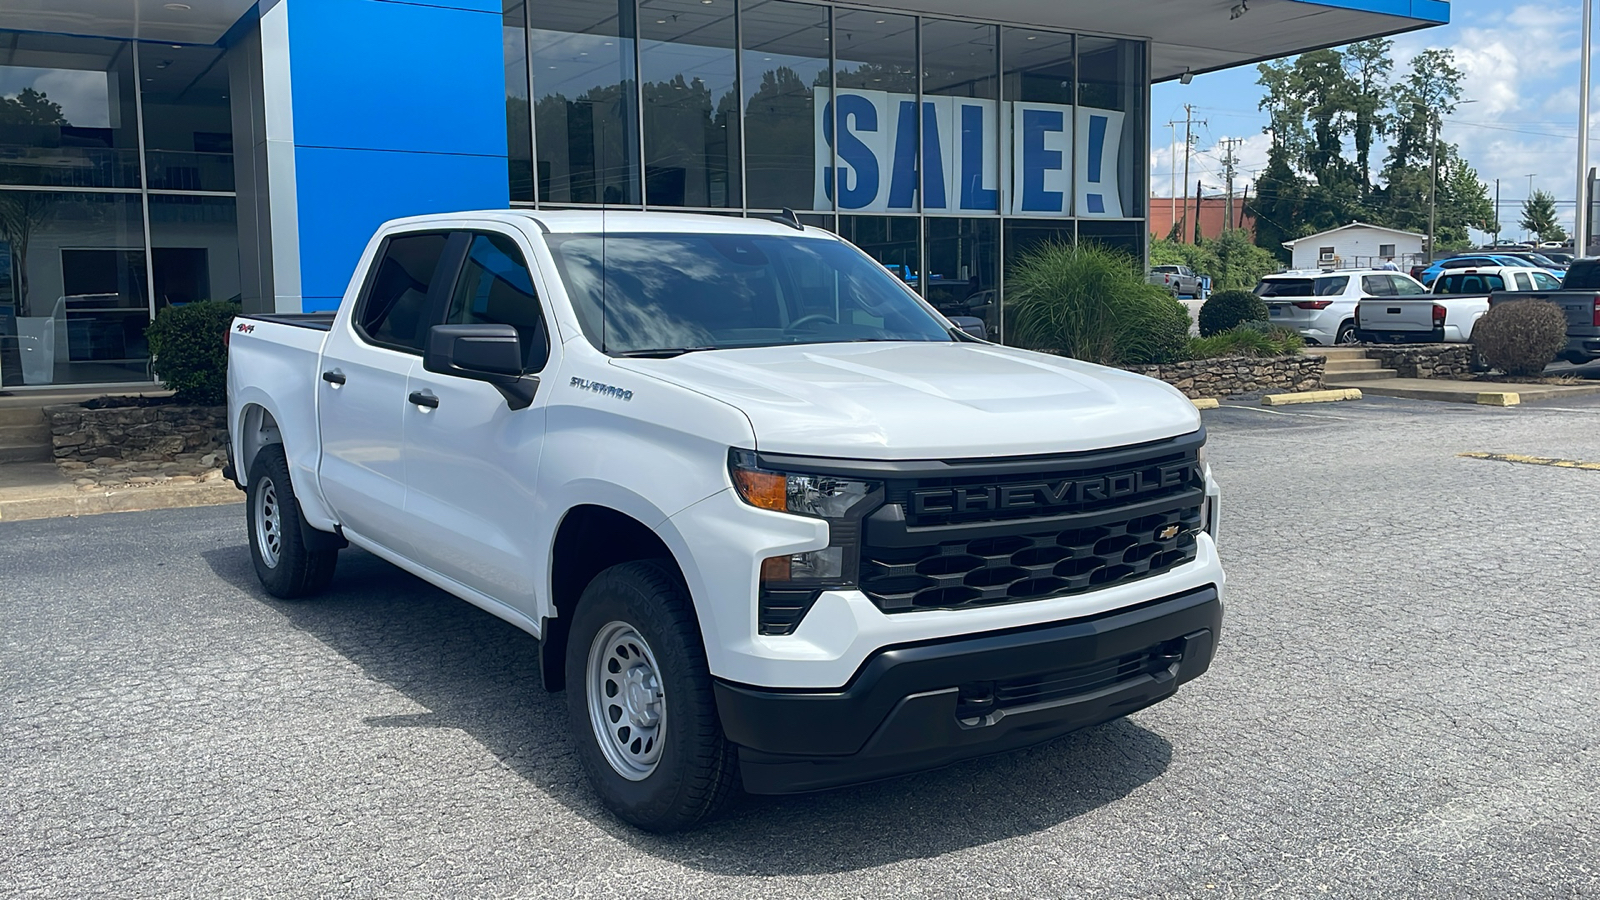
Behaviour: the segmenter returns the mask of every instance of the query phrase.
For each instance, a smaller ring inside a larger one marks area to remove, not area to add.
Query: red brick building
[[[1171,230],[1175,210],[1177,220],[1186,223],[1183,238],[1187,243],[1193,240],[1196,200],[1193,196],[1188,198],[1186,211],[1183,198],[1153,197],[1149,201],[1149,230],[1154,238],[1166,238]],[[1199,200],[1198,218],[1203,238],[1213,239],[1219,236],[1224,227],[1227,216],[1227,197],[1205,197]],[[1253,240],[1255,231],[1254,217],[1244,214],[1244,197],[1240,195],[1234,198],[1233,227],[1244,228]]]

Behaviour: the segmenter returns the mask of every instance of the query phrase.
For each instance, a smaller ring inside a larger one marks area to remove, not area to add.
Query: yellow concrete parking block
[[[1262,404],[1266,406],[1278,406],[1295,404],[1355,400],[1362,400],[1362,393],[1359,389],[1349,388],[1343,388],[1280,394],[1269,394],[1262,397]]]
[[[1459,457],[1542,466],[1600,471],[1600,462],[1592,462],[1555,458],[1538,457],[1515,454],[1507,454],[1480,452],[1465,452],[1458,454]]]
[[[1220,405],[1219,400],[1212,398],[1198,398],[1191,401],[1198,410],[1217,409]]]
[[[1480,392],[1477,396],[1476,402],[1480,405],[1485,405],[1505,407],[1520,405],[1521,401],[1519,393],[1513,392]]]

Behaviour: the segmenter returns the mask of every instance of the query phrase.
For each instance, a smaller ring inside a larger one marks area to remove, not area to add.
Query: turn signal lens
[[[781,512],[788,512],[787,489],[787,480],[784,474],[772,472],[746,469],[736,469],[732,472],[735,485],[744,500],[754,506]]]
[[[792,556],[786,555],[785,556],[771,557],[764,559],[761,566],[760,579],[763,584],[774,582],[786,582],[791,580],[792,572]]]

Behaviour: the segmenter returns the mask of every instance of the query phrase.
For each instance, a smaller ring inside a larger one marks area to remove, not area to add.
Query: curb
[[[109,513],[221,505],[242,502],[244,495],[229,481],[216,481],[198,484],[162,485],[115,489],[71,495],[0,500],[0,520],[4,522],[104,514]]]
[[[1361,390],[1352,388],[1344,388],[1281,394],[1270,394],[1262,396],[1262,406],[1277,406],[1308,403],[1359,400],[1363,397]]]
[[[1200,398],[1191,400],[1197,410],[1217,409],[1220,405],[1219,400],[1214,398]]]
[[[1515,392],[1481,392],[1476,395],[1476,403],[1480,405],[1486,405],[1500,407],[1506,407],[1520,405],[1521,401],[1520,393]]]

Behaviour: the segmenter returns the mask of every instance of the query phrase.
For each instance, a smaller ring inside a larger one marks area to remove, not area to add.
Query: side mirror
[[[424,369],[430,372],[486,382],[499,390],[512,409],[522,409],[531,404],[539,382],[538,376],[523,375],[523,354],[518,331],[514,326],[494,324],[472,324],[468,325],[435,325],[430,328],[424,358]]]
[[[988,341],[984,320],[980,318],[971,316],[949,316],[948,320],[961,331],[971,336]]]

